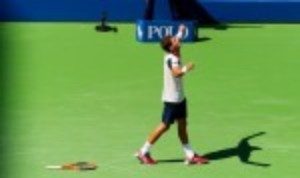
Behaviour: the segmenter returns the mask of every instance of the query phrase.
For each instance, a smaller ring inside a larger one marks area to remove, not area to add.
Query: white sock
[[[189,158],[189,159],[193,157],[195,153],[194,152],[189,144],[183,144],[182,147],[183,145],[183,150],[187,158]]]
[[[147,141],[140,150],[140,152],[143,156],[144,155],[149,152],[151,147],[153,146]]]

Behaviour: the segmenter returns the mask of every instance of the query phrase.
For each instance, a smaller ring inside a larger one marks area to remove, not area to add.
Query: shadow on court
[[[226,31],[232,29],[250,29],[263,28],[263,25],[252,24],[248,25],[237,25],[221,24],[217,24],[213,25],[199,25],[198,27],[198,31],[200,28],[200,34],[202,34],[201,31],[201,29],[212,29],[220,31]],[[205,36],[201,37],[199,37],[193,41],[197,43],[200,42],[208,42],[212,40],[212,38]]]
[[[219,24],[218,20],[211,15],[206,9],[203,5],[196,0],[173,0],[171,4],[171,10],[177,13],[175,13],[176,19],[181,20],[195,20],[200,24],[209,24],[214,25]]]
[[[205,157],[212,161],[225,159],[228,158],[234,157],[238,157],[241,162],[245,164],[253,165],[254,166],[267,167],[271,166],[271,164],[263,163],[250,160],[251,156],[254,151],[262,150],[262,148],[255,146],[250,145],[249,140],[253,139],[256,137],[263,136],[261,135],[267,134],[264,132],[261,132],[254,134],[241,139],[236,147],[233,147],[215,151],[208,153],[204,155]]]
[[[182,20],[195,20],[199,23],[199,27],[206,28],[212,28],[216,30],[226,30],[232,28],[262,28],[262,25],[253,24],[247,25],[229,25],[223,22],[222,22],[215,17],[207,10],[205,6],[202,5],[201,1],[195,0],[174,0],[175,5],[175,9],[178,14],[177,15],[177,19]]]
[[[236,24],[220,24],[222,23],[213,25],[207,24],[209,25],[205,24],[201,24],[200,23],[199,28],[206,28],[218,30],[223,31],[221,30],[237,29],[252,29],[263,28],[263,25],[255,24],[251,24],[243,25],[245,24],[240,25]]]
[[[167,159],[157,160],[158,165],[159,164],[164,163],[183,163],[184,161],[184,159],[178,159],[180,158],[176,159]]]
[[[213,40],[209,37],[197,37],[199,38],[195,39],[195,42],[203,42],[209,41]]]
[[[271,166],[271,164],[253,161],[250,159],[253,152],[255,151],[262,150],[262,148],[255,146],[250,145],[249,140],[250,140],[263,135],[267,133],[264,132],[259,132],[252,135],[243,138],[239,141],[237,146],[219,150],[207,153],[203,156],[210,160],[210,163],[213,163],[214,161],[221,160],[234,157],[238,157],[241,162],[241,163],[256,166],[263,167],[267,167]],[[184,159],[165,159],[163,160],[157,160],[158,163],[183,163]]]

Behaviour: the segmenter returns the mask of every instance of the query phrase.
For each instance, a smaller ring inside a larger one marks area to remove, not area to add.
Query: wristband
[[[183,66],[185,67],[182,67],[181,71],[183,72],[181,73],[186,73],[188,71],[187,66]]]
[[[176,38],[181,39],[183,38],[183,33],[184,32],[180,31],[176,34]]]

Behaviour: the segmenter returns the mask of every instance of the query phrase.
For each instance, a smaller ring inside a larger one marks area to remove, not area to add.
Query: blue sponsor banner
[[[179,26],[182,24],[186,26],[186,31],[183,37],[182,41],[187,42],[192,42],[198,39],[197,21],[182,21],[162,20],[138,20],[136,26],[136,37],[138,41],[143,42],[156,42],[160,41],[164,36],[170,35],[175,36],[178,31]]]

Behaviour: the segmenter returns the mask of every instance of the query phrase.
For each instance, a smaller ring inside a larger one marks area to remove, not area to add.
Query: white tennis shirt
[[[183,101],[185,97],[184,94],[183,88],[183,84],[182,77],[176,77],[172,75],[172,73],[171,69],[174,67],[181,67],[181,62],[178,57],[170,53],[166,53],[164,57],[164,70],[163,87],[162,98],[163,102],[167,102],[178,103]]]

